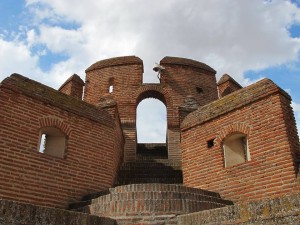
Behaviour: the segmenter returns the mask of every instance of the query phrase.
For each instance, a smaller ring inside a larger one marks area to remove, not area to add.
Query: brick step
[[[85,212],[91,208],[94,210],[99,207],[107,213],[110,207],[115,207],[115,204],[119,204],[113,202],[126,202],[130,205],[134,202],[138,202],[142,204],[151,202],[151,204],[155,201],[164,201],[164,204],[168,205],[170,201],[175,201],[172,203],[178,203],[177,200],[179,201],[184,200],[189,202],[187,203],[180,203],[181,205],[188,204],[189,209],[191,208],[190,204],[197,204],[201,205],[205,203],[206,206],[209,203],[215,203],[211,206],[219,207],[232,204],[231,201],[221,199],[218,193],[208,191],[200,189],[191,188],[180,185],[160,184],[135,184],[129,185],[119,186],[114,188],[110,188],[109,191],[110,194],[105,195],[94,198],[87,201],[85,196],[82,201],[75,204],[70,204],[70,209],[81,209],[78,211],[83,211]],[[126,203],[122,203],[122,207],[125,207]],[[95,205],[100,205],[97,207]]]
[[[153,199],[149,199],[147,200],[128,200],[122,201],[120,200],[116,201],[112,201],[102,204],[92,204],[78,209],[78,212],[86,213],[99,216],[108,217],[115,219],[116,217],[130,215],[148,215],[152,213],[156,215],[167,215],[174,214],[174,215],[190,213],[205,210],[223,207],[227,205],[219,203],[206,201],[200,201],[185,199],[165,199],[161,200]]]
[[[145,156],[147,155],[136,154],[136,159],[139,160],[150,160],[154,159],[152,160],[159,159],[165,159],[169,158],[167,156],[153,155]]]
[[[132,192],[116,193],[99,197],[95,198],[90,201],[90,204],[106,204],[107,202],[114,201],[119,201],[140,200],[163,200],[167,199],[171,200],[171,199],[175,200],[186,199],[188,200],[203,201],[213,202],[223,204],[228,204],[231,202],[220,198],[207,195],[193,193],[185,192],[178,192],[158,191],[160,192],[154,191],[144,191],[142,192]]]
[[[137,158],[140,159],[151,159],[155,158],[166,159],[168,158],[168,154],[166,144],[164,143],[141,143],[137,145]]]
[[[115,185],[137,184],[144,183],[165,183],[163,184],[170,183],[168,184],[182,183],[183,181],[181,167],[181,162],[168,160],[164,159],[158,160],[138,160],[134,162],[130,162],[124,163],[121,167],[119,171],[117,181],[116,179]]]
[[[201,195],[206,195],[218,198],[221,198],[219,194],[219,193],[214,192],[201,189],[184,186],[180,184],[169,184],[154,183],[150,184],[134,184],[119,186],[112,188],[108,189],[111,194],[129,192],[146,192],[144,191],[153,192],[175,192],[184,193],[188,192],[189,193],[193,193]]]
[[[146,170],[141,170],[143,171],[138,170],[134,170],[126,171],[123,170],[119,172],[118,176],[121,177],[126,177],[137,178],[141,177],[150,178],[155,178],[174,177],[181,177],[182,173],[182,171],[180,170],[171,171],[159,170],[154,170],[148,169]]]
[[[139,163],[139,162],[144,163],[155,163],[166,164],[181,165],[181,161],[168,159],[146,159],[144,160],[137,160],[133,163]],[[133,162],[126,162],[128,163],[132,163]]]
[[[166,168],[178,170],[181,170],[182,167],[180,162],[166,160],[162,160],[158,161],[157,159],[155,160],[151,160],[147,159],[149,160],[138,160],[134,162],[128,162],[123,164],[122,166],[124,169],[129,168],[150,168],[148,167],[155,168]]]
[[[182,177],[179,177],[175,178],[119,178],[118,181],[116,181],[115,185],[120,185],[135,184],[152,183],[172,184],[181,184],[183,181]]]
[[[151,166],[147,167],[147,165],[142,165],[144,166],[137,166],[125,167],[121,167],[119,172],[131,172],[129,171],[137,172],[141,172],[148,173],[152,171],[158,173],[159,171],[167,173],[170,173],[176,171],[181,171],[181,169],[179,168],[173,169],[175,168],[167,167],[157,167]]]

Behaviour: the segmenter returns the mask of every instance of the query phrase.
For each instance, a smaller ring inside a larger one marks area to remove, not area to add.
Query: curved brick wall
[[[138,57],[134,56],[125,56],[121,57],[116,57],[102,60],[95,63],[90,66],[90,67],[86,69],[86,72],[93,71],[91,70],[99,69],[107,67],[117,66],[135,64],[143,64],[142,60]]]
[[[172,57],[164,57],[160,62],[165,68],[161,73],[161,83],[168,86],[171,90],[170,92],[173,97],[174,105],[179,106],[182,104],[187,96],[193,96],[200,106],[207,104],[214,100],[218,99],[216,79],[215,76],[216,71],[207,65],[203,63],[193,60],[184,58]]]
[[[0,138],[0,158],[1,170],[0,197],[6,199],[12,199],[37,204],[64,208],[71,202],[76,201],[86,194],[106,189],[112,186],[114,182],[122,153],[123,144],[122,133],[119,127],[118,121],[113,120],[109,113],[75,98],[68,96],[48,87],[16,74],[3,81],[0,87]],[[59,158],[38,152],[40,129],[49,126],[57,128],[67,135],[67,149],[64,158]]]
[[[216,193],[199,189],[195,189],[173,184],[134,184],[130,185],[118,186],[109,190],[109,194],[98,197],[87,202],[89,205],[77,209],[78,211],[100,216],[109,217],[117,220],[119,224],[133,224],[133,222],[147,224],[151,221],[156,221],[161,220],[165,222],[169,219],[173,218],[175,222],[176,215],[178,215],[205,210],[210,209],[223,207],[232,204],[232,202],[220,198],[220,196]]]
[[[103,97],[108,96],[112,97],[117,103],[125,139],[125,146],[124,155],[125,161],[135,161],[136,157],[137,136],[136,131],[136,109],[138,104],[146,98],[156,98],[164,102],[167,108],[167,117],[168,125],[167,138],[168,154],[170,159],[181,161],[180,134],[180,129],[178,108],[188,96],[193,96],[200,106],[208,103],[218,98],[216,80],[215,75],[216,71],[204,63],[189,59],[174,57],[166,57],[160,61],[165,68],[161,74],[161,84],[142,84],[143,68],[142,60],[134,56],[123,56],[104,60],[97,62],[89,67],[86,71],[85,101],[95,105],[99,103]],[[113,92],[109,93],[109,86],[113,84]]]
[[[166,56],[160,62],[160,63],[165,65],[167,64],[180,65],[184,66],[193,67],[198,69],[205,70],[207,71],[215,74],[216,72],[214,69],[207,65],[207,64],[190,59],[178,57],[174,57]]]

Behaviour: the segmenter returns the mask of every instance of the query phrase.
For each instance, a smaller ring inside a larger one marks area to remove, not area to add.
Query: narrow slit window
[[[113,85],[110,85],[109,88],[109,93],[112,93],[113,91]]]
[[[114,79],[112,78],[109,79],[109,84],[108,91],[109,93],[113,93],[114,89]]]
[[[45,149],[46,139],[46,134],[42,134],[41,137],[40,143],[39,150],[40,153],[44,153]]]

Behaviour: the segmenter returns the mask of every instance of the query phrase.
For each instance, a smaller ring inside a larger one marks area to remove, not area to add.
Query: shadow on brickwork
[[[143,160],[138,160],[134,162],[130,162],[124,163],[120,169],[117,180],[114,186],[131,184],[152,183],[175,184],[182,184],[183,182],[181,166],[181,163],[171,161],[167,159],[141,159]]]
[[[147,159],[168,159],[168,154],[167,147],[165,143],[139,143],[137,146],[137,158],[138,160]]]
[[[115,186],[122,185],[132,184],[151,183],[176,184],[182,184],[183,180],[181,166],[181,162],[176,161],[168,160],[168,156],[167,147],[165,143],[142,143],[137,145],[137,152],[136,161],[132,162],[124,162],[119,171]]]
[[[169,160],[167,159],[167,155],[166,144],[140,144],[137,153],[137,160],[133,162],[126,162],[120,167],[116,181],[114,187],[123,185],[138,184],[150,184],[154,183],[167,184],[175,184],[182,185],[183,181],[182,173],[181,162]],[[92,193],[82,197],[81,201],[69,204],[69,209],[75,209],[83,207],[92,203],[92,200],[99,197],[110,194],[110,189],[96,193]]]

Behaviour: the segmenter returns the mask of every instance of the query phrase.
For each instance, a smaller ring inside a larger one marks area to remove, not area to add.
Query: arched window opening
[[[151,98],[147,98],[139,103],[137,110],[137,153],[137,157],[145,158],[168,158],[167,143],[167,113],[166,106],[159,100]]]
[[[234,134],[226,138],[223,143],[224,159],[225,167],[228,167],[248,161],[250,160],[250,154],[248,148],[247,138],[246,135],[238,133],[239,134]]]
[[[54,127],[43,127],[40,132],[39,151],[41,153],[57,157],[64,158],[65,154],[66,145],[67,141],[66,136],[63,132],[58,129]]]
[[[166,119],[166,106],[160,101],[156,99],[148,98],[139,103],[137,110],[137,135],[138,143],[166,143],[167,120]]]
[[[111,93],[113,92],[114,86],[114,80],[115,79],[111,78],[109,80],[109,85],[108,92]]]

